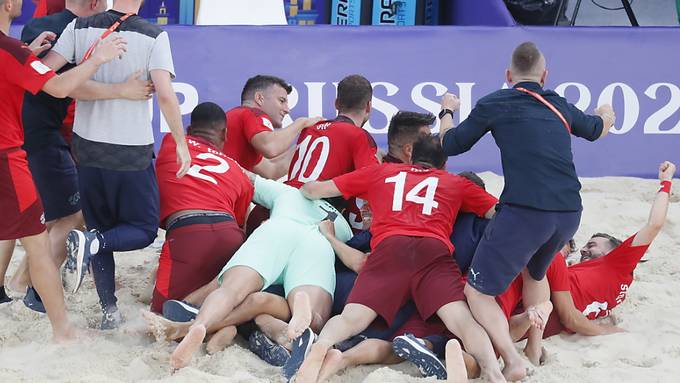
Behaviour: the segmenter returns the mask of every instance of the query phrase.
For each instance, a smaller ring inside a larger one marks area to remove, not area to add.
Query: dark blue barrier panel
[[[200,101],[214,101],[226,108],[238,105],[242,86],[248,77],[260,73],[278,74],[293,84],[295,89],[290,99],[292,117],[323,114],[327,119],[334,116],[335,83],[348,74],[357,73],[365,75],[374,85],[374,112],[366,129],[373,134],[379,146],[385,147],[388,118],[399,109],[438,112],[440,95],[449,90],[462,98],[462,107],[455,119],[467,116],[476,101],[488,93],[504,86],[504,72],[515,45],[527,40],[534,40],[547,56],[549,73],[547,86],[557,90],[582,109],[591,112],[599,103],[613,103],[618,120],[610,135],[600,142],[591,143],[578,138],[572,140],[579,176],[601,176],[610,175],[655,177],[658,164],[663,160],[680,161],[680,55],[674,43],[680,40],[680,28],[581,28],[395,27],[199,27],[169,26],[168,30],[172,44],[177,75],[175,83],[186,121],[191,110]],[[451,171],[465,170],[501,172],[499,152],[491,137],[487,136],[468,153],[450,159],[448,166]],[[154,106],[154,126],[159,126],[158,107]]]

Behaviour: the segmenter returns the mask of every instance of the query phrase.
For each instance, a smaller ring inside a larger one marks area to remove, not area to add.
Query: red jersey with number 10
[[[387,163],[363,168],[333,179],[335,184],[345,198],[356,197],[367,200],[371,207],[372,215],[372,224],[370,230],[372,234],[371,247],[375,249],[380,241],[390,236],[399,235],[429,237],[441,240],[453,253],[453,246],[450,241],[453,224],[459,211],[472,212],[481,217],[497,203],[497,199],[478,186],[466,179],[441,170],[412,165]]]
[[[226,212],[232,215],[241,227],[244,222],[245,216],[253,195],[254,189],[248,178],[243,172],[238,163],[213,147],[210,143],[200,138],[191,136],[186,137],[192,163],[190,170],[186,175],[178,179],[175,175],[179,168],[176,158],[176,143],[170,134],[166,134],[161,145],[156,163],[156,168],[160,194],[161,220],[163,228],[169,215],[182,210],[206,210]]]
[[[375,142],[368,132],[357,126],[348,118],[340,116],[334,121],[322,121],[311,127],[304,129],[299,136],[295,153],[292,159],[288,174],[287,184],[299,188],[306,182],[319,180],[324,181],[370,165],[375,165],[379,163],[376,156],[377,146]]]

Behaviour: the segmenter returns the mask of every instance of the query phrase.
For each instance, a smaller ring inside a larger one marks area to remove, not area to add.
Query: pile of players
[[[625,299],[635,268],[665,222],[675,165],[666,161],[659,166],[660,189],[653,202],[648,223],[624,242],[604,233],[595,234],[582,249],[579,263],[567,266],[581,214],[580,186],[572,160],[571,134],[593,141],[605,136],[616,118],[607,104],[588,116],[544,86],[547,74],[545,59],[534,43],[523,43],[514,50],[505,79],[514,86],[485,96],[457,128],[452,121],[460,103],[452,93],[442,96],[439,135],[431,135],[436,116],[403,110],[390,118],[387,153],[380,153],[371,136],[362,128],[371,114],[372,86],[364,76],[350,75],[338,82],[335,119],[299,118],[283,129],[291,85],[276,76],[257,75],[247,80],[241,95],[241,105],[227,111],[209,101],[194,108],[186,135],[170,80],[174,73],[167,33],[136,16],[140,0],[115,0],[114,9],[104,12],[100,1],[68,0],[64,11],[30,22],[22,33],[30,48],[6,36],[10,20],[17,15],[17,0],[0,0],[0,52],[11,76],[0,81],[4,95],[0,115],[6,127],[0,135],[0,204],[7,216],[1,229],[0,273],[4,277],[16,239],[20,239],[28,255],[8,285],[13,290],[27,289],[24,302],[29,308],[48,313],[56,341],[78,337],[65,312],[59,267],[76,293],[90,269],[103,310],[101,329],[118,328],[123,321],[115,295],[114,252],[144,248],[154,240],[159,227],[167,231],[161,252],[150,311],[143,313],[152,333],[180,341],[170,360],[173,369],[186,367],[207,338],[207,352],[220,352],[241,333],[258,356],[281,369],[286,379],[302,382],[324,381],[349,365],[411,361],[426,375],[457,382],[481,376],[495,382],[522,380],[527,368],[513,343],[526,337],[525,356],[540,366],[545,356],[540,340],[563,331],[595,336],[623,330],[591,320],[604,317]],[[446,171],[447,157],[465,152],[490,131],[501,151],[506,184],[499,199],[485,191],[484,182],[473,173],[451,174]],[[155,161],[147,100],[154,91],[172,134],[165,135]],[[61,132],[71,101],[66,96],[78,99],[71,137]],[[9,301],[3,286],[0,302]],[[30,51],[47,54],[40,61]]]

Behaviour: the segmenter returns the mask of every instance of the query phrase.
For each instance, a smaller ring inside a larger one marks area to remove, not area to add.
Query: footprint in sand
[[[641,360],[634,360],[627,358],[620,358],[619,360],[623,363],[631,366],[643,368],[650,368],[655,366],[661,363],[660,359],[656,357],[652,357],[650,358],[645,358]]]

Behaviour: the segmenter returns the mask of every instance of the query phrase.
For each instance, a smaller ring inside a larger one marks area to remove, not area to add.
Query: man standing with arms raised
[[[74,122],[73,151],[78,162],[78,173],[83,214],[89,231],[72,230],[67,239],[68,259],[67,266],[75,270],[76,281],[74,292],[78,290],[91,261],[96,286],[103,312],[102,329],[116,328],[122,320],[116,304],[114,251],[128,251],[146,247],[156,238],[159,222],[159,198],[157,182],[152,161],[154,140],[149,109],[147,101],[112,100],[79,101]],[[67,26],[57,44],[46,58],[46,62],[54,69],[59,69],[68,62],[80,62],[88,56],[89,49],[104,35],[114,33],[124,36],[128,42],[128,55],[100,69],[94,76],[94,80],[105,83],[121,82],[140,69],[152,80],[158,97],[158,102],[176,143],[177,160],[180,166],[176,177],[182,177],[190,168],[190,158],[184,134],[177,98],[171,84],[174,68],[167,32],[136,15],[143,0],[115,0],[111,10],[88,18],[76,19]]]
[[[521,273],[523,278],[523,301],[526,308],[549,300],[550,294],[545,274],[554,256],[574,234],[579,225],[582,207],[579,192],[581,187],[576,174],[571,147],[571,134],[593,141],[606,135],[616,118],[610,105],[603,105],[595,110],[595,116],[585,114],[554,92],[542,89],[547,75],[545,58],[532,42],[524,42],[513,51],[511,66],[506,73],[507,81],[516,85],[511,89],[502,89],[480,99],[468,118],[454,129],[452,116],[459,106],[457,98],[450,94],[445,94],[442,105],[442,136],[444,149],[447,155],[457,155],[467,151],[488,132],[491,132],[501,152],[505,184],[497,212],[476,250],[469,272],[465,293],[474,316],[489,334],[496,348],[504,359],[504,374],[508,380],[520,380],[526,376],[525,366],[510,337],[506,320],[494,297],[505,291],[515,277]],[[536,315],[532,320],[534,331],[542,331],[546,322]]]

